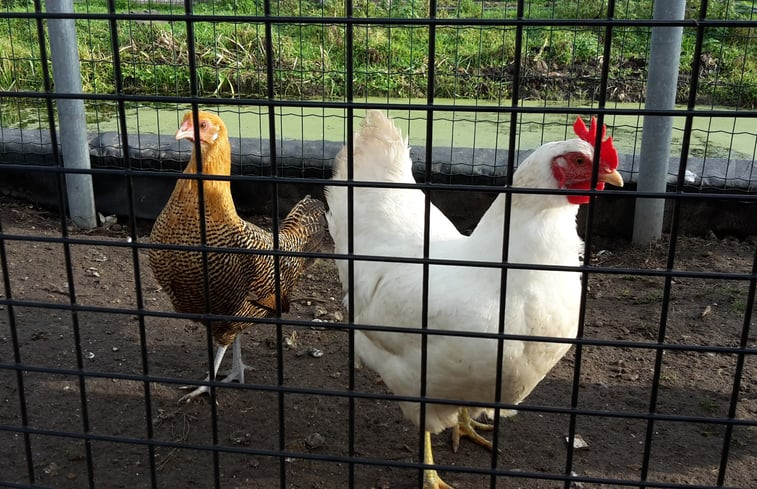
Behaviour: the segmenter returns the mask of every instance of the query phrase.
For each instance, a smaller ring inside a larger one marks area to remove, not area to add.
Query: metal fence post
[[[676,97],[682,35],[683,27],[657,26],[652,28],[650,60],[645,103],[645,109],[673,109]],[[665,192],[669,162],[673,120],[671,116],[644,115],[637,190],[645,192]],[[636,198],[633,234],[633,244],[645,244],[661,239],[665,199]],[[657,20],[683,20],[685,12],[686,0],[655,0],[653,18]]]
[[[82,94],[82,88],[80,66],[75,23],[75,19],[48,19],[48,30],[52,59],[55,93]],[[58,112],[58,120],[62,157],[65,168],[80,169],[90,169],[90,160],[84,103],[82,99],[61,99],[56,100]],[[93,228],[97,226],[92,179],[91,174],[66,174],[66,180],[69,214],[72,221],[76,226],[83,228]],[[74,13],[73,0],[46,1],[46,8],[49,13]]]

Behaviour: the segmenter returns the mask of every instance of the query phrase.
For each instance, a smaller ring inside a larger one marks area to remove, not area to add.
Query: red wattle
[[[586,195],[568,195],[567,197],[569,202],[576,205],[587,204],[590,200],[590,196]],[[586,181],[587,182],[580,182],[566,186],[566,188],[573,190],[590,190],[590,182]]]
[[[565,182],[567,178],[565,170],[557,165],[552,165],[552,171],[553,175],[557,182],[560,188],[565,188],[573,190],[590,190],[590,181],[579,182],[572,184],[566,185]],[[586,195],[568,195],[567,198],[570,203],[576,205],[587,204],[590,200],[590,196]],[[604,190],[606,182],[598,181],[596,187],[597,190]]]
[[[567,198],[570,203],[573,204],[577,205],[588,204],[590,200],[590,196],[576,195],[568,195]]]

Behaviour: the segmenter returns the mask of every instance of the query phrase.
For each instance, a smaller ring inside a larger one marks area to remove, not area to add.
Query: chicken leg
[[[222,382],[231,382],[235,381],[239,383],[245,383],[245,370],[252,368],[243,363],[241,348],[241,342],[240,335],[237,335],[233,344],[232,357],[232,368],[227,373]],[[215,366],[216,370],[219,368],[220,362]]]
[[[237,335],[233,343],[232,352],[232,368],[225,377],[220,382],[231,382],[236,381],[240,383],[244,383],[244,374],[246,369],[251,368],[243,363],[241,351],[241,335]],[[203,385],[198,387],[191,392],[181,397],[178,402],[179,404],[188,402],[205,393],[209,392],[209,386]],[[221,345],[217,349],[213,364],[213,372],[212,379],[216,378],[218,370],[226,352],[228,345]],[[188,389],[192,386],[186,386],[181,389]],[[210,374],[205,379],[207,382],[210,378]]]
[[[455,489],[443,481],[439,476],[436,470],[432,469],[424,469],[424,489]],[[433,465],[434,461],[432,452],[431,437],[431,433],[427,431],[425,432],[424,447],[424,463],[427,465]]]
[[[468,437],[474,442],[490,450],[493,449],[492,442],[481,436],[476,430],[477,429],[484,431],[493,431],[494,425],[477,421],[470,417],[467,407],[463,407],[458,414],[458,423],[453,427],[452,434],[452,449],[455,454],[458,450],[461,437]]]

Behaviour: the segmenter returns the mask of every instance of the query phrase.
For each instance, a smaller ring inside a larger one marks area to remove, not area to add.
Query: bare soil
[[[82,242],[69,245],[74,292],[69,289],[64,246],[44,239],[61,237],[60,218],[32,205],[2,197],[0,201],[1,232],[37,240],[5,239],[11,297],[28,305],[0,306],[0,482],[56,488],[88,488],[90,476],[97,488],[150,488],[152,473],[158,488],[350,488],[350,465],[338,458],[349,455],[350,431],[354,433],[354,488],[418,488],[418,470],[406,466],[419,460],[419,434],[391,399],[356,398],[352,418],[348,398],[336,394],[348,391],[351,375],[348,331],[333,324],[348,317],[340,304],[341,290],[332,260],[317,260],[300,283],[291,311],[283,319],[308,322],[300,325],[261,325],[249,329],[243,336],[244,359],[251,368],[244,384],[218,388],[215,407],[207,398],[177,406],[181,383],[202,380],[208,369],[208,338],[203,325],[154,313],[172,311],[169,302],[153,280],[143,249],[134,255],[122,223],[86,233],[72,230],[71,237]],[[744,280],[674,276],[665,309],[665,278],[631,273],[589,274],[584,337],[624,344],[574,347],[529,397],[515,418],[500,420],[497,488],[559,488],[565,472],[571,416],[554,410],[571,407],[576,358],[580,358],[577,407],[597,413],[576,415],[575,431],[589,447],[573,450],[570,470],[582,478],[639,481],[646,469],[649,482],[713,487],[718,481],[727,433],[730,437],[723,484],[739,488],[757,487],[757,366],[754,316],[745,321],[750,283]],[[751,273],[755,252],[755,241],[679,236],[673,263],[676,270]],[[640,250],[618,240],[594,237],[591,262],[604,267],[655,270],[666,267],[668,241]],[[451,451],[449,432],[433,436],[435,463],[480,471],[492,466],[491,453],[464,439],[457,454]],[[662,336],[665,344],[696,347],[737,347],[745,340],[746,354],[668,348],[660,358],[659,387],[653,394],[657,341]],[[442,470],[445,480],[459,489],[491,487],[489,475]],[[355,391],[375,396],[388,393],[376,375],[365,368],[354,370]],[[590,479],[572,487],[625,487]],[[646,419],[653,403],[655,411],[668,417],[651,423]],[[31,453],[34,481],[30,481],[26,458],[27,442]],[[96,308],[70,313],[72,291],[78,306]],[[736,422],[730,432],[721,421],[732,414]],[[744,363],[734,400],[735,377],[739,364]],[[148,314],[139,317],[137,291]],[[651,439],[647,468],[644,452],[648,435]],[[145,371],[156,380],[148,383],[138,379]],[[148,226],[139,231],[139,241],[146,239]],[[276,393],[279,385],[298,392]],[[694,417],[698,421],[670,419],[677,416]],[[14,362],[16,334],[19,362]]]

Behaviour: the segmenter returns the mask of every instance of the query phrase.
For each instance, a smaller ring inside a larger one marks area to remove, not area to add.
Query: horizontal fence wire
[[[615,487],[704,488],[753,486],[757,427],[757,345],[754,334],[757,257],[754,230],[757,81],[756,2],[689,2],[684,20],[652,20],[653,2],[359,1],[75,0],[72,13],[49,13],[42,1],[11,0],[0,4],[0,268],[3,278],[0,307],[0,486],[19,488],[84,487],[424,487],[424,470],[431,468],[454,487]],[[544,143],[572,138],[574,117],[596,116],[616,141],[628,189],[584,190],[512,187],[515,171],[530,153]],[[183,181],[197,188],[200,215],[209,215],[208,185],[229,182],[240,214],[271,232],[271,249],[213,243],[215,228],[198,218],[199,245],[152,243],[149,231],[174,186]],[[589,197],[576,226],[584,242],[575,266],[520,262],[508,255],[526,233],[513,219],[516,198]],[[514,278],[551,272],[575,273],[581,277],[578,333],[571,338],[511,328],[511,291],[530,287]],[[370,108],[389,114],[408,138],[415,182],[376,181],[357,177],[357,144],[351,137]],[[346,194],[345,250],[334,250],[330,236],[317,251],[284,250],[280,236],[287,211],[307,193],[323,201],[327,186]],[[213,309],[220,276],[212,268],[216,256],[270,259],[274,300],[267,316],[239,315]],[[469,236],[494,198],[501,195],[506,203],[498,259],[438,255],[435,214],[438,205]],[[682,27],[683,42],[675,108],[657,109],[643,105],[652,28]],[[217,113],[230,129],[231,175],[208,174],[201,157],[198,174],[181,173],[201,143],[176,142],[174,135],[188,109],[200,136],[198,109]],[[492,451],[462,440],[458,453],[451,451],[448,430],[432,436],[434,461],[428,462],[422,426],[439,406],[486,410],[494,423]],[[365,251],[365,192],[421,192],[418,222],[399,223],[395,238]],[[201,272],[199,310],[177,312],[153,275],[148,257],[149,252],[192,253]],[[670,115],[674,122],[666,193],[636,190],[643,118]],[[537,348],[561,344],[571,349],[521,403],[504,398],[511,372],[501,368],[514,344]],[[359,361],[367,337],[418,342],[419,372],[406,370],[400,377],[421,379],[410,393],[393,390],[397,380],[383,377]],[[493,400],[475,400],[435,394],[440,341],[447,341],[449,361],[471,369],[482,345],[497,345],[492,367],[450,373],[470,380],[492,378]],[[482,277],[498,272],[498,303],[489,330],[466,324],[447,330],[442,315],[475,300],[456,279],[472,268]],[[82,73],[83,93],[56,93],[47,28],[59,20],[74,20]],[[413,276],[405,301],[382,304],[387,319],[403,308],[422,312],[412,327],[361,313],[366,276],[379,266],[395,272],[393,288]],[[223,382],[211,375],[216,349],[213,325],[233,321],[243,325],[242,348],[248,358],[244,383]],[[628,245],[618,223],[629,219],[634,198],[666,200],[665,234],[659,242],[640,248]],[[92,168],[68,168],[60,128],[70,122],[56,104],[59,99],[84,101]],[[80,230],[68,219],[71,176],[92,176],[99,227]],[[714,227],[692,208],[727,215],[728,223],[704,237],[687,235],[694,219]],[[288,297],[283,266],[302,257],[311,262]],[[332,182],[333,159],[343,144],[347,150],[347,179]],[[180,405],[178,387],[204,387],[210,393]],[[423,237],[410,255],[402,246],[404,226]],[[406,405],[420,405],[417,424],[402,415]],[[435,291],[445,285],[459,288],[441,304]],[[446,285],[434,281],[440,270],[450,271]]]

